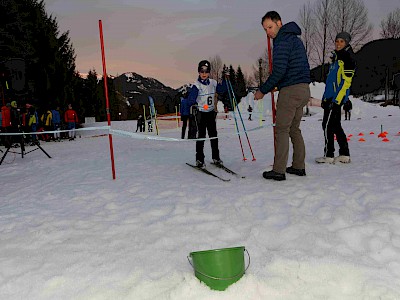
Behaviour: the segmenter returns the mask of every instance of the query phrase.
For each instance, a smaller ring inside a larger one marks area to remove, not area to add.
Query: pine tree
[[[56,18],[50,16],[46,13],[44,1],[32,0],[9,0],[5,1],[0,1],[0,10],[2,14],[0,18],[0,40],[1,52],[0,63],[4,62],[12,58],[21,58],[26,64],[25,78],[27,90],[23,98],[30,98],[31,101],[36,99],[36,104],[42,106],[54,107],[57,103],[70,102],[74,97],[74,86],[76,82],[75,73],[75,54],[67,32],[60,34]]]
[[[106,101],[104,90],[104,78],[102,77],[99,81],[97,87],[96,94],[97,92],[96,109],[96,113],[95,111],[96,116],[96,120],[102,121],[106,121],[107,120]],[[110,96],[110,81],[108,77],[107,79],[107,86],[109,94]]]
[[[229,75],[231,83],[233,87],[236,86],[236,73],[232,65],[230,65],[229,68]]]
[[[232,108],[231,101],[228,92],[225,93],[220,95],[218,95],[218,100],[222,102],[223,102],[224,107],[227,107],[231,112]],[[221,78],[224,78],[225,76],[225,71],[227,68],[225,64],[224,63],[221,73]]]
[[[236,94],[238,102],[240,102],[241,98],[246,96],[247,94],[247,89],[244,75],[242,71],[240,66],[239,65],[236,74]]]
[[[99,101],[98,96],[98,82],[97,73],[95,69],[91,70],[89,70],[88,75],[85,81],[85,97],[84,101],[85,111],[85,116],[90,117],[96,116],[96,107],[98,106],[97,102]]]

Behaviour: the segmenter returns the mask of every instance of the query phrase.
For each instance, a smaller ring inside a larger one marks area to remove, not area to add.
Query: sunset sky
[[[271,9],[279,12],[284,23],[297,20],[299,11],[305,0],[267,0],[215,0],[106,0],[45,0],[47,12],[57,17],[61,33],[68,30],[77,55],[76,60],[77,70],[83,74],[94,68],[100,75],[102,71],[98,21],[102,20],[104,33],[107,69],[107,74],[116,75],[128,72],[135,72],[146,77],[152,77],[173,88],[177,88],[186,83],[193,82],[197,76],[197,64],[200,60],[219,55],[227,65],[232,64],[236,69],[239,64],[245,72],[250,74],[252,67],[263,53],[266,47],[266,36],[260,22],[263,15]],[[391,11],[400,6],[399,0],[363,0],[369,12],[369,20],[374,26],[374,39],[379,37],[380,22]]]

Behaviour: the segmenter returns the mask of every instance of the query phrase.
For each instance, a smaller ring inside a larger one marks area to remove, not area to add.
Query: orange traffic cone
[[[386,138],[382,139],[382,142],[389,142],[390,140],[385,137]]]
[[[367,141],[363,138],[361,138],[357,141],[362,142],[364,142]]]

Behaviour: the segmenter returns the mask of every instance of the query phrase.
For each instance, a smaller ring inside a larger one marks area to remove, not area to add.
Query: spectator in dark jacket
[[[140,132],[144,132],[145,122],[145,121],[142,115],[139,115],[137,121],[137,126],[136,133],[139,129]]]
[[[275,132],[276,146],[273,169],[262,174],[265,179],[286,180],[285,172],[301,176],[306,175],[305,170],[305,147],[300,128],[301,119],[303,114],[303,107],[308,103],[310,96],[310,91],[309,87],[310,79],[310,70],[306,52],[301,39],[297,36],[301,35],[301,30],[297,24],[293,22],[283,25],[279,14],[274,11],[269,11],[262,19],[262,25],[269,38],[273,39],[273,68],[272,73],[266,81],[255,94],[254,99],[257,100],[262,99],[264,95],[272,91],[277,87],[279,90],[279,94],[277,102]],[[293,159],[292,166],[287,168],[288,155],[289,151],[289,136],[293,145]]]
[[[252,117],[251,119],[253,109],[252,109],[251,105],[249,105],[247,110],[249,114],[248,120],[252,120]]]
[[[181,139],[185,139],[185,135],[188,122],[190,113],[190,107],[188,103],[188,101],[185,97],[181,97],[180,113],[182,124],[182,126]]]
[[[61,140],[60,132],[59,132],[61,129],[61,118],[60,107],[57,106],[56,109],[55,109],[51,111],[52,115],[52,122],[53,130],[57,132],[54,133],[54,140],[60,142]]]
[[[349,120],[349,122],[351,117],[352,103],[350,99],[349,99],[344,103],[343,108],[345,112],[345,120]]]
[[[39,126],[39,120],[37,112],[34,106],[30,106],[29,111],[29,117],[28,126],[30,127],[30,131],[32,132],[36,132]],[[36,134],[32,134],[31,137],[31,145],[34,145],[39,143],[38,139],[37,141],[37,136]]]
[[[12,101],[11,104],[10,116],[11,121],[11,125],[13,132],[18,132],[19,129],[21,124],[20,119],[20,115],[18,107],[16,101]]]

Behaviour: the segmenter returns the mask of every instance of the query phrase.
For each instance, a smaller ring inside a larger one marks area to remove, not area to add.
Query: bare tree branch
[[[307,4],[304,4],[301,9],[299,15],[299,24],[302,29],[302,33],[301,38],[304,44],[308,59],[310,64],[315,60],[314,56],[315,49],[316,51],[315,43],[316,21],[313,17],[314,14],[312,6],[310,2],[307,2]]]
[[[314,10],[316,31],[315,34],[315,40],[317,64],[324,66],[328,56],[329,38],[330,32],[329,34],[330,23],[332,20],[333,0],[318,0],[315,4]]]
[[[211,66],[210,78],[214,79],[218,81],[220,76],[222,72],[223,65],[221,57],[218,55],[215,56],[209,59]]]
[[[333,0],[332,20],[330,23],[330,29],[332,45],[333,45],[336,35],[341,32],[344,31],[348,32],[352,37],[351,44],[354,50],[360,49],[363,45],[371,40],[373,26],[368,19],[368,11],[362,0]]]
[[[315,27],[316,28],[312,43],[315,48],[312,56],[311,54],[310,63],[312,65],[322,65],[328,61],[328,57],[330,53],[334,48],[334,43],[336,35],[341,32],[344,31],[348,32],[352,37],[351,45],[355,51],[361,48],[363,45],[371,40],[373,27],[368,18],[368,12],[362,0],[317,0],[314,5]]]
[[[387,18],[381,21],[381,30],[380,34],[382,38],[400,38],[400,8],[397,8],[397,9],[393,11],[388,14]]]
[[[265,53],[258,58],[256,64],[252,66],[252,75],[249,76],[251,82],[254,84],[258,85],[260,81],[260,74],[261,76],[261,82],[265,82],[269,76],[268,59],[268,51],[269,50],[265,49]]]

